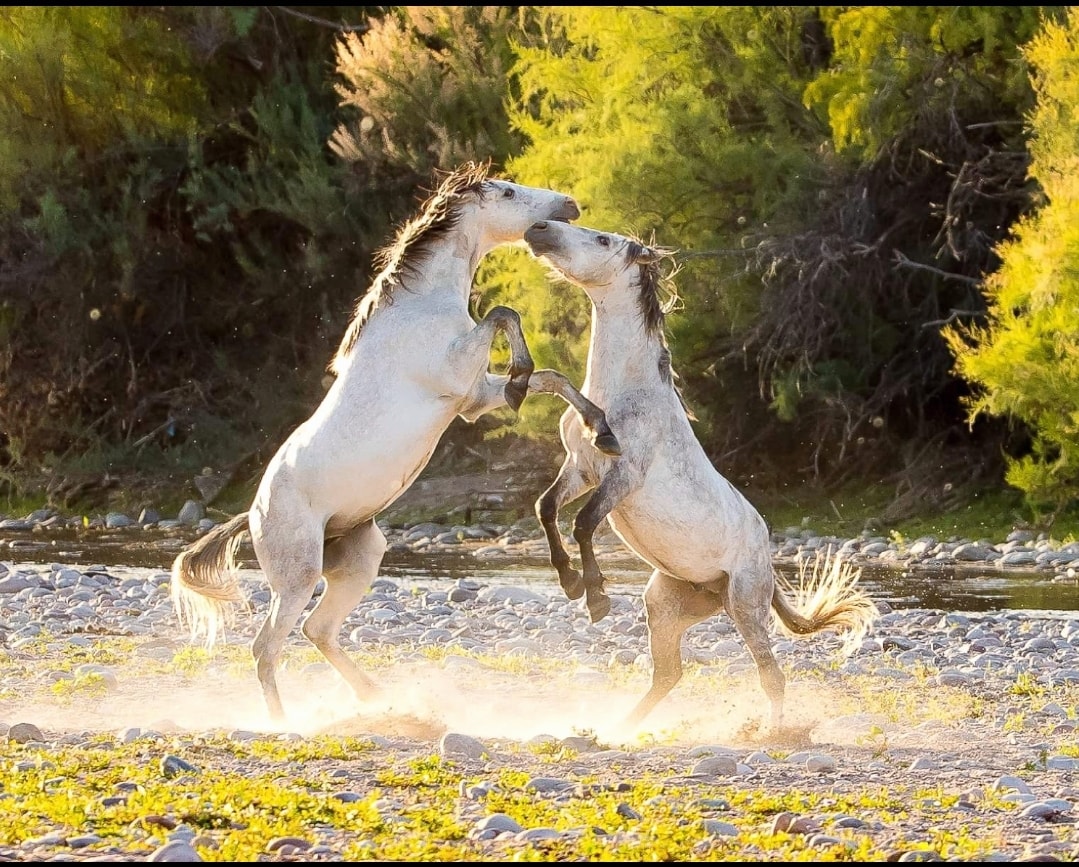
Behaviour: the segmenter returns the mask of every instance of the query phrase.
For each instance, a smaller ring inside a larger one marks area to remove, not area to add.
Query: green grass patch
[[[896,844],[894,835],[885,835],[887,846],[876,843],[877,835],[831,826],[839,816],[919,829],[906,849],[925,849],[956,860],[978,861],[1002,847],[990,817],[1017,807],[989,796],[977,808],[985,814],[946,829],[943,820],[957,808],[958,795],[940,788],[865,786],[841,793],[821,787],[746,788],[734,785],[673,785],[665,774],[645,773],[631,780],[618,773],[570,774],[580,785],[569,795],[549,796],[528,787],[532,774],[519,760],[527,751],[478,775],[434,754],[411,756],[376,747],[364,738],[322,736],[298,741],[272,737],[240,742],[215,735],[158,743],[108,743],[46,748],[0,743],[0,843],[13,846],[51,832],[98,835],[103,841],[82,851],[88,855],[112,845],[147,855],[167,838],[155,815],[197,831],[196,847],[204,861],[264,861],[267,841],[291,835],[333,846],[344,860],[448,861],[452,860],[581,861],[883,861]],[[551,828],[565,836],[530,844],[517,839],[480,841],[472,833],[478,820],[493,813],[504,813],[525,828]],[[810,846],[809,836],[771,830],[776,815],[786,812],[814,817],[840,843]],[[196,768],[167,778],[160,759],[171,752]],[[712,818],[736,828],[732,836],[711,836],[705,824]],[[479,802],[462,795],[464,789],[482,781],[489,791]],[[350,803],[332,796],[342,784],[361,795]],[[367,783],[341,783],[329,770],[344,770]]]

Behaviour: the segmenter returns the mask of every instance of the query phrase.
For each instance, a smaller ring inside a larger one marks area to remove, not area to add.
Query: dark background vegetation
[[[9,506],[38,500],[65,509],[182,500],[205,467],[228,482],[236,503],[245,502],[274,449],[322,398],[330,359],[371,273],[373,256],[434,185],[437,171],[479,159],[522,182],[553,186],[578,196],[585,224],[649,236],[680,251],[683,310],[669,318],[675,360],[703,442],[719,470],[760,497],[831,499],[851,490],[880,492],[875,508],[884,523],[958,508],[989,492],[1011,492],[1022,508],[1008,515],[1046,528],[1070,513],[1075,490],[1068,431],[1047,427],[1045,412],[1067,418],[1079,408],[1074,349],[1059,338],[1079,317],[1057,319],[1029,338],[1058,348],[1041,356],[1060,375],[1037,396],[1038,414],[1011,403],[986,404],[999,380],[956,356],[1004,343],[1000,246],[1047,203],[1037,171],[1037,109],[1051,98],[1050,59],[1075,51],[1064,7],[3,7],[0,14],[0,478]],[[493,256],[478,276],[476,306],[507,302],[521,310],[537,360],[581,380],[589,309],[516,251]],[[561,404],[534,398],[519,419],[503,413],[450,428],[434,470],[449,471],[500,450],[518,460],[550,461]],[[1059,281],[1063,310],[1070,287],[1066,261],[1038,285]],[[1048,26],[1061,28],[1041,48],[1042,67],[1031,63],[1030,46]],[[1042,471],[1036,486],[1009,472],[1033,459]],[[1011,299],[1008,314],[1033,302]]]

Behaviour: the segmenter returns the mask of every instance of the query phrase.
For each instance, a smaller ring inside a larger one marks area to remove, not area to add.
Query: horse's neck
[[[660,361],[663,345],[658,335],[648,333],[636,298],[628,299],[620,297],[603,299],[593,305],[590,343],[588,352],[585,389],[592,398],[597,394],[613,394],[626,389],[660,385],[663,381],[660,371]]]
[[[414,303],[433,303],[440,307],[447,305],[467,310],[474,275],[482,258],[492,249],[493,245],[482,243],[459,226],[428,248],[422,267],[399,275],[402,291],[395,294],[394,301],[409,299]]]

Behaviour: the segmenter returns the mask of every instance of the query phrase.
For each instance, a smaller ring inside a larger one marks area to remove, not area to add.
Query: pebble
[[[1079,858],[1079,845],[1055,849],[1035,831],[1075,823],[1079,791],[1068,786],[1079,769],[1079,758],[1058,746],[1074,741],[1074,704],[1059,693],[1038,708],[1039,726],[1004,715],[990,724],[1016,727],[1015,749],[1027,759],[975,786],[968,767],[944,753],[903,752],[903,761],[875,759],[871,745],[901,750],[906,730],[881,713],[837,716],[815,734],[818,745],[784,755],[726,744],[611,750],[585,735],[542,740],[573,764],[551,765],[552,774],[533,774],[521,788],[521,797],[554,800],[589,796],[582,779],[599,769],[617,769],[605,786],[629,788],[636,767],[652,766],[693,785],[839,787],[852,775],[851,752],[828,744],[861,744],[858,774],[878,774],[923,791],[930,784],[962,794],[955,807],[929,806],[962,822],[992,796],[993,804],[1009,804],[1015,844],[983,860]],[[561,655],[574,661],[567,678],[584,687],[649,665],[640,590],[612,593],[613,613],[600,624],[591,625],[557,587],[494,586],[467,576],[446,587],[381,577],[347,618],[341,632],[344,649],[401,648],[420,657],[428,650],[445,660],[445,670],[479,678],[488,676],[473,658],[453,653],[455,647],[501,656]],[[782,665],[827,676],[872,675],[893,689],[909,689],[910,669],[918,669],[932,687],[999,696],[1035,686],[1056,691],[1079,682],[1079,615],[1069,612],[951,612],[921,608],[893,610],[885,604],[871,633],[843,662],[834,663],[840,638],[823,633],[809,641],[774,641]],[[136,659],[168,659],[187,642],[168,595],[168,571],[127,566],[36,564],[0,561],[0,636],[11,653],[42,639],[90,649],[97,635],[138,637]],[[1079,545],[1055,546],[1042,539],[1015,537],[997,546],[981,540],[940,541],[927,537],[902,544],[883,538],[836,539],[790,530],[773,538],[776,559],[794,562],[832,546],[857,564],[884,561],[901,569],[962,562],[1047,571],[1071,578],[1079,567]],[[524,826],[504,813],[482,814],[482,805],[499,788],[497,768],[514,763],[514,750],[465,732],[446,731],[436,745],[440,757],[481,770],[459,789],[470,823],[469,838],[531,847],[574,838],[583,831]],[[471,550],[478,559],[517,557],[512,548],[537,539],[526,526],[471,528],[426,523],[404,530],[384,529],[392,544],[426,552]],[[857,817],[830,813],[824,801],[807,815],[779,812],[770,819],[771,832],[799,835],[813,848],[852,844],[850,834],[879,834],[882,829]],[[686,634],[682,652],[687,661],[752,673],[754,665],[728,618],[720,616],[697,625]],[[156,832],[157,848],[136,860],[202,861],[194,845],[212,850],[216,841],[166,817],[144,816],[133,825]],[[101,837],[55,830],[0,850],[0,861],[18,849],[22,860],[75,860],[74,852],[102,855]],[[165,721],[151,729],[129,726],[111,732],[118,744],[144,741],[161,777],[180,787],[201,768],[164,748]],[[695,801],[704,818],[696,820],[701,842],[740,835],[747,811],[715,796]],[[336,857],[343,841],[313,836],[268,838],[264,852],[277,858],[327,860]],[[232,626],[231,642],[250,641],[270,604],[260,572],[247,569],[240,574],[254,609]],[[4,719],[0,726],[10,742],[28,745],[86,740],[86,732],[58,736],[36,719]],[[123,687],[123,668],[88,664],[54,676],[95,678],[109,691]],[[0,520],[4,533],[47,532],[57,516],[44,512]],[[622,802],[604,833],[628,835],[650,815]],[[347,804],[364,800],[368,791],[341,771],[328,797]],[[890,860],[944,860],[940,854],[896,841]],[[136,520],[113,512],[101,519],[103,528],[125,528],[161,515],[146,509]],[[179,521],[189,528],[213,525],[189,503]],[[399,739],[371,736],[372,748],[390,757],[400,748]],[[122,805],[136,788],[120,784],[99,803]],[[388,822],[399,820],[401,805],[387,798],[376,803]],[[265,736],[257,731],[233,728],[227,736],[239,745]],[[596,546],[601,558],[625,551],[610,537]],[[31,753],[10,770],[18,775],[39,769]],[[931,725],[916,734],[934,736]]]
[[[833,550],[855,566],[883,565],[896,570],[934,569],[949,565],[970,564],[993,568],[1051,573],[1057,581],[1079,581],[1079,542],[1063,542],[1025,530],[1013,530],[1003,542],[957,538],[942,539],[929,535],[907,541],[866,531],[853,539],[817,534],[809,527],[789,527],[772,533],[772,551],[777,562],[796,565]],[[522,553],[543,556],[548,546],[535,519],[527,518],[510,525],[487,524],[449,525],[426,521],[402,528],[379,522],[391,550],[433,553],[466,550],[477,559],[519,557]],[[134,528],[207,532],[219,523],[206,516],[205,506],[197,500],[187,500],[174,518],[164,518],[157,509],[145,508],[135,517],[114,511],[90,518],[61,515],[47,508],[22,516],[0,516],[0,531],[12,537],[2,544],[36,544],[52,530],[86,526],[107,531]],[[607,527],[600,527],[593,542],[598,560],[626,557],[622,543]],[[13,591],[18,582],[8,584],[0,577],[0,593]],[[508,588],[491,588],[495,595],[514,595]],[[573,539],[565,538],[567,546],[573,547]]]

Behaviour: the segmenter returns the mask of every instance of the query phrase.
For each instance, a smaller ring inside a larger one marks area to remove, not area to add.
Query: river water
[[[1009,610],[1079,611],[1079,581],[1054,581],[1051,573],[1022,570],[993,570],[968,566],[949,568],[909,570],[863,566],[861,584],[872,598],[888,602],[894,608],[931,608],[952,611],[979,612]],[[31,534],[7,543],[1,558],[15,563],[124,566],[167,570],[178,551],[195,537],[130,530],[99,532],[59,532],[46,535]],[[511,584],[552,589],[558,585],[552,568],[541,559],[484,561],[464,552],[387,553],[379,575],[396,581],[432,587],[471,577],[488,584]],[[615,564],[603,563],[611,591],[640,594],[651,570],[628,558]],[[779,565],[791,578],[797,577],[792,568]],[[250,559],[244,565],[253,569],[258,565]]]
[[[1079,585],[1075,582],[1054,582],[1051,574],[1022,571],[994,572],[955,568],[915,572],[898,569],[862,567],[861,585],[874,600],[886,601],[895,609],[930,608],[953,611],[980,612],[1010,609],[1027,610],[1079,611]],[[470,577],[492,583],[558,587],[553,568],[539,560],[513,564],[481,562],[472,557],[442,554],[429,557],[418,555],[387,555],[380,573],[386,578],[416,581],[449,580]],[[612,592],[641,593],[650,574],[650,568],[628,563],[620,566],[602,565]],[[796,568],[780,565],[779,569],[793,580],[797,579]]]

